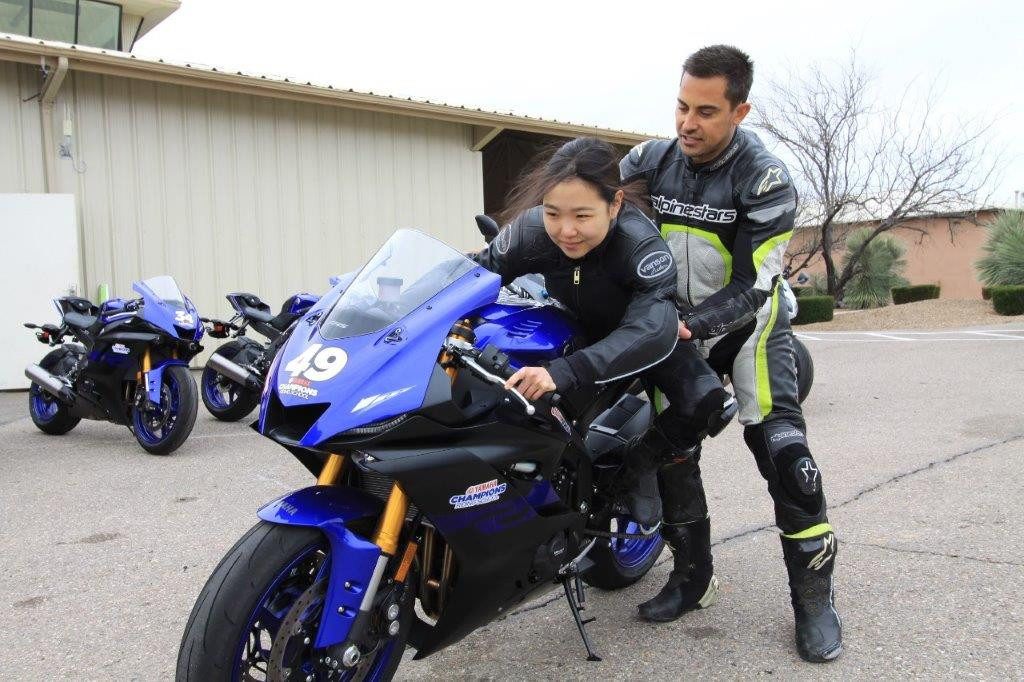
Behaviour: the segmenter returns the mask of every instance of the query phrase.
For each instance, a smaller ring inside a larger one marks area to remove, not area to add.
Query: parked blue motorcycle
[[[517,367],[552,361],[582,344],[575,324],[560,307],[535,299],[522,289],[501,289],[499,278],[439,241],[413,230],[395,233],[347,287],[339,282],[297,323],[274,360],[262,393],[258,432],[287,448],[317,479],[315,485],[288,494],[258,510],[261,521],[236,543],[209,578],[191,613],[179,651],[177,680],[379,680],[392,678],[408,644],[420,659],[444,648],[548,589],[561,587],[591,660],[596,660],[580,612],[584,606],[584,582],[606,589],[622,588],[644,577],[662,551],[660,535],[644,534],[620,503],[619,476],[625,442],[650,426],[650,404],[630,394],[631,378],[532,402],[503,384]]]
[[[269,306],[252,293],[234,292],[225,296],[237,313],[228,321],[200,318],[207,325],[207,333],[212,338],[231,338],[232,340],[220,346],[208,360],[200,381],[203,402],[211,414],[221,421],[236,421],[248,415],[259,403],[260,393],[271,362],[287,329],[319,300],[318,296],[307,293],[300,293],[287,298],[277,315],[272,314]],[[267,342],[263,343],[244,336],[248,328],[267,338]]]
[[[82,297],[66,296],[53,300],[61,319],[60,325],[26,323],[40,341],[54,347],[38,364],[29,365],[24,372],[31,382],[28,407],[34,424],[46,434],[59,435],[72,430],[82,418],[108,421],[129,426],[142,448],[153,454],[166,455],[180,446],[192,431],[198,407],[197,389],[186,365],[202,348],[200,341],[204,331],[195,308],[170,276],[159,276],[132,284],[140,299],[111,299],[98,306]],[[69,335],[74,341],[64,342]]]

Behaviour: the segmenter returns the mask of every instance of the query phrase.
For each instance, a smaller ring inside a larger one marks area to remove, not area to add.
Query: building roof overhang
[[[192,63],[178,63],[160,59],[144,59],[132,54],[0,33],[0,60],[52,66],[62,57],[67,59],[71,70],[283,99],[474,125],[472,147],[478,150],[504,129],[561,137],[596,136],[612,143],[631,146],[657,136],[508,113],[502,113],[424,100],[354,90],[283,77],[248,73]]]

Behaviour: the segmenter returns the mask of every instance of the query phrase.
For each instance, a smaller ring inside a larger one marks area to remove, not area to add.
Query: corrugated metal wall
[[[133,279],[171,273],[205,316],[225,316],[230,311],[223,294],[235,290],[253,291],[275,308],[289,294],[301,290],[323,292],[329,275],[356,269],[397,227],[417,227],[465,250],[481,244],[472,217],[483,210],[481,154],[470,151],[470,129],[464,125],[161,84],[130,79],[71,72],[55,105],[55,140],[60,140],[61,122],[67,113],[73,121],[75,154],[80,174],[66,158],[58,162],[57,191],[77,194],[86,291],[94,297],[98,283],[109,282],[115,295],[130,296]],[[38,69],[0,62],[0,192],[42,192],[43,180],[39,101],[20,102],[39,91]]]

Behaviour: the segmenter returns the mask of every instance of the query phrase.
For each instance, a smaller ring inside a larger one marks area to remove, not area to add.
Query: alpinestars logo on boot
[[[835,552],[835,535],[831,532],[822,537],[823,544],[821,551],[812,558],[808,564],[807,568],[811,570],[819,570],[825,566],[834,556]]]

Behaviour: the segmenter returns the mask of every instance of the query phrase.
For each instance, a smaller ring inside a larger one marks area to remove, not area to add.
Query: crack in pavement
[[[868,547],[886,550],[898,553],[903,553],[965,560],[994,565],[1010,566],[1017,567],[1024,567],[1024,563],[1020,562],[998,560],[981,557],[934,551],[894,547],[882,544],[856,541],[844,540],[843,544],[847,546],[853,546]]]
[[[850,498],[829,507],[833,512],[857,501],[864,496],[909,477],[955,461],[963,457],[996,447],[1024,439],[1024,434],[1018,434],[999,441],[965,450],[906,472],[901,473],[863,489]],[[758,533],[775,529],[775,524],[768,524],[746,529],[724,537],[712,543],[713,547]],[[562,593],[539,603],[530,605],[509,613],[507,617],[511,618],[526,613],[543,608],[563,598]],[[949,555],[933,553],[937,555],[1003,565],[1021,566],[1022,564],[957,555]],[[665,557],[656,562],[652,568],[668,562],[672,557]],[[899,550],[879,545],[880,548],[901,551],[914,552],[914,550]],[[865,543],[856,543],[844,540],[843,543],[856,544],[867,544]],[[921,550],[920,554],[933,554]]]

